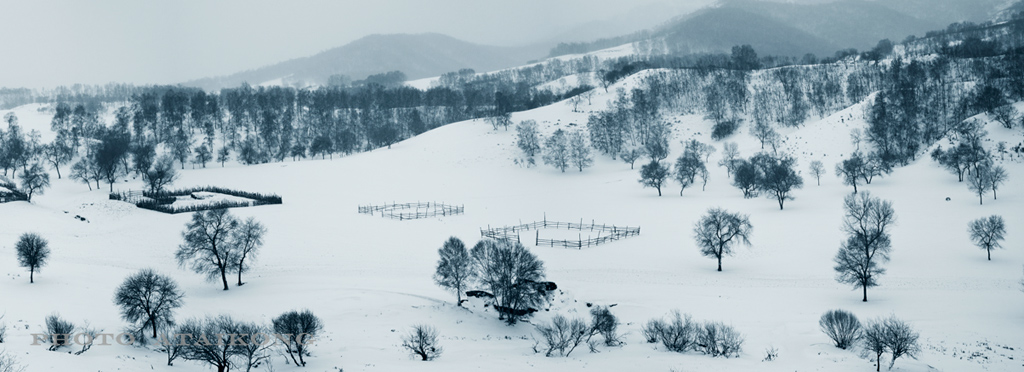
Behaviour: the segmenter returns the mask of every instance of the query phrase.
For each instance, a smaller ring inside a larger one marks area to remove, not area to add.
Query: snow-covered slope
[[[680,196],[672,183],[662,197],[638,184],[638,170],[601,156],[590,169],[563,173],[546,165],[528,169],[515,164],[514,130],[495,130],[481,120],[447,125],[385,149],[334,159],[185,170],[175,186],[212,185],[281,194],[285,204],[231,210],[235,215],[256,217],[269,228],[265,247],[245,286],[225,291],[176,265],[173,256],[189,214],[166,215],[107,200],[107,194],[64,179],[32,202],[0,204],[0,309],[9,328],[3,347],[35,371],[68,370],[184,371],[209,369],[181,359],[168,368],[161,353],[119,345],[97,346],[81,356],[52,352],[30,343],[47,315],[56,311],[70,320],[115,333],[125,326],[110,298],[124,277],[144,267],[175,277],[187,294],[178,318],[226,313],[243,320],[265,322],[284,311],[309,307],[327,324],[306,369],[287,365],[280,354],[272,357],[273,371],[519,370],[677,371],[866,371],[874,368],[870,359],[833,347],[817,327],[817,318],[828,309],[843,308],[865,319],[893,314],[910,322],[920,332],[923,349],[918,360],[898,360],[895,371],[1017,370],[1024,355],[1024,294],[1020,293],[1024,247],[1024,188],[1020,187],[1024,168],[1018,157],[1003,163],[1011,175],[998,197],[980,206],[965,186],[926,157],[862,188],[894,203],[899,223],[892,231],[893,255],[880,286],[869,291],[870,302],[861,302],[859,292],[835,282],[832,259],[841,240],[842,198],[851,191],[829,172],[817,187],[806,171],[810,159],[823,160],[827,170],[852,150],[848,130],[863,125],[862,110],[856,106],[783,134],[805,175],[805,187],[780,211],[774,201],[762,198],[746,199],[729,182],[724,168],[714,166],[706,191],[691,187]],[[473,244],[480,238],[480,228],[537,220],[546,219],[642,226],[641,236],[582,250],[529,246],[544,261],[548,277],[562,290],[548,311],[541,311],[532,321],[545,321],[556,313],[587,317],[585,302],[613,304],[626,344],[592,353],[580,349],[569,358],[548,358],[533,352],[532,326],[526,322],[509,328],[480,306],[471,311],[454,306],[454,297],[432,283],[439,245],[451,235]],[[674,310],[733,325],[746,337],[742,357],[731,359],[668,352],[642,340],[641,323]],[[701,256],[692,239],[692,225],[711,206],[749,214],[754,227],[753,245],[724,260],[724,272],[715,272],[714,261]],[[357,205],[391,202],[434,201],[465,205],[465,215],[400,222],[356,213]],[[597,90],[592,102],[574,113],[566,102],[512,115],[513,122],[536,119],[544,132],[585,127],[587,113],[603,109],[613,94]],[[1009,230],[1004,250],[995,251],[991,262],[967,240],[967,221],[992,214],[1004,215]],[[23,232],[37,232],[50,241],[53,256],[32,285],[14,258],[14,243]],[[437,362],[417,362],[400,349],[401,335],[419,322],[438,327],[445,352]],[[668,118],[675,123],[672,160],[682,150],[679,141],[693,137],[708,143],[711,124],[696,116]],[[744,126],[734,138],[745,157],[760,150]],[[991,136],[1013,143],[1020,142],[1020,133],[989,127]],[[24,127],[48,129],[48,119],[24,117]],[[767,347],[779,350],[777,361],[761,362]],[[115,188],[140,189],[141,182],[133,179]]]

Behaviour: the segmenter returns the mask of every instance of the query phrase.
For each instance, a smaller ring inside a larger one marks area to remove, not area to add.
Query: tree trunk
[[[983,205],[983,194],[981,193],[979,193],[979,205]]]
[[[657,187],[658,195],[659,197],[662,196],[661,189],[660,187]]]
[[[780,211],[781,210],[783,210],[784,198],[779,198]]]
[[[991,247],[987,248],[987,250],[988,260],[991,261]]]
[[[57,166],[55,166],[56,173],[58,174],[58,179],[61,179],[61,173],[60,175],[59,167]]]
[[[222,275],[223,290],[229,290],[228,281],[227,283],[226,276],[226,267],[222,266],[220,270]]]
[[[158,337],[157,332],[157,330],[156,319],[150,319],[150,321],[152,325],[153,333],[153,337],[156,338]]]
[[[854,194],[857,194],[857,188],[856,181],[853,182]]]
[[[864,284],[862,285],[863,291],[863,297],[862,302],[867,302],[867,288],[866,284]]]
[[[718,266],[717,271],[721,272],[722,271],[721,256],[720,256],[716,259],[718,259]]]
[[[30,284],[34,283],[34,267],[31,267],[30,270]]]

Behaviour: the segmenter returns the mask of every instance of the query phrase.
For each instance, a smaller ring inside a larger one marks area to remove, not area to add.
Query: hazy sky
[[[713,2],[709,0],[393,0],[331,1],[294,0],[280,1],[253,0],[239,1],[192,0],[184,1],[128,0],[103,1],[0,0],[0,87],[50,87],[75,83],[100,84],[113,81],[139,83],[175,83],[197,78],[228,74],[312,54],[341,45],[370,34],[438,32],[476,43],[503,45],[525,44],[547,39],[584,22],[614,18],[639,6],[668,3],[675,9],[691,9]]]

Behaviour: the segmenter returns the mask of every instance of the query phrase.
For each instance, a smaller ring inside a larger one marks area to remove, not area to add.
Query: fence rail
[[[633,227],[591,223],[582,223],[550,221],[544,220],[523,224],[493,228],[481,229],[481,236],[494,239],[505,240],[515,240],[521,242],[520,233],[524,231],[535,231],[535,246],[561,246],[567,248],[575,248],[580,249],[639,235],[641,227]],[[583,239],[581,235],[577,240],[565,239],[543,239],[539,237],[539,229],[560,229],[597,232],[598,237]]]
[[[394,202],[389,204],[358,206],[358,212],[363,214],[376,215],[386,218],[401,220],[406,220],[428,218],[439,216],[459,215],[464,214],[464,205],[458,206],[434,202],[420,202],[399,204]]]

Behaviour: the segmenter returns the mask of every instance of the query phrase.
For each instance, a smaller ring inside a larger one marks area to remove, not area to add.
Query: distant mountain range
[[[867,50],[886,37],[896,43],[909,35],[923,36],[927,31],[943,29],[950,23],[960,21],[982,22],[1014,8],[1006,0],[792,0],[787,2],[764,0],[725,0],[713,6],[677,17],[645,31],[610,38],[608,33],[635,27],[638,16],[622,15],[615,20],[621,27],[601,26],[600,22],[585,24],[561,34],[562,41],[583,41],[586,33],[593,34],[590,40],[605,39],[590,43],[575,43],[573,47],[553,54],[589,51],[609,47],[609,43],[649,41],[648,45],[667,46],[667,51],[681,53],[728,52],[733,45],[751,44],[760,55],[802,56],[806,52],[828,57],[838,50],[852,48]],[[237,86],[245,82],[254,85],[270,82],[292,85],[324,84],[331,75],[342,74],[356,80],[375,74],[398,70],[411,79],[435,76],[464,68],[487,71],[517,66],[547,55],[553,43],[524,47],[502,47],[474,44],[439,34],[418,34],[372,35],[309,57],[299,58],[260,68],[230,75],[189,81],[183,84],[212,90]]]
[[[911,35],[921,36],[928,31],[943,29],[950,23],[961,21],[981,22],[992,18],[1005,6],[1006,0],[880,0],[876,1],[854,0],[806,0],[789,2],[757,0],[725,0],[715,5],[674,19],[654,28],[648,33],[639,33],[615,40],[639,41],[649,37],[656,45],[663,42],[672,53],[728,52],[734,45],[750,44],[761,54],[799,56],[809,52],[821,56],[832,55],[836,50],[852,48],[862,50],[871,48],[882,38],[897,42]],[[599,49],[607,45],[599,42],[589,49]]]
[[[200,79],[183,83],[183,85],[211,89],[239,86],[244,82],[255,85],[280,79],[285,83],[303,85],[324,83],[331,75],[342,74],[356,80],[375,74],[396,70],[401,71],[410,79],[429,77],[464,68],[470,68],[480,71],[488,71],[520,65],[544,55],[550,46],[542,45],[527,47],[502,47],[481,45],[462,41],[442,34],[415,34],[371,35],[337,48],[330,49],[309,57],[299,58],[256,69],[225,76]]]

